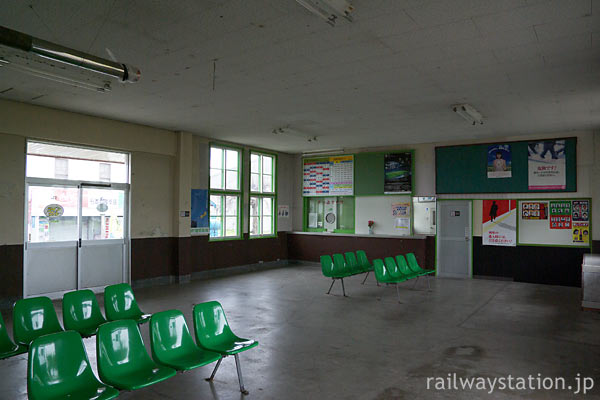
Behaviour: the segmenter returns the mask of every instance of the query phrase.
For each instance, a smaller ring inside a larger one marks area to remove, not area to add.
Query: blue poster
[[[208,189],[191,189],[191,233],[208,233],[209,229],[208,204]]]
[[[489,145],[487,155],[487,178],[512,178],[511,153],[511,149],[509,144],[497,144],[495,145]]]

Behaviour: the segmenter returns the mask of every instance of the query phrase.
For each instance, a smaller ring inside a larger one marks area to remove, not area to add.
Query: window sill
[[[249,239],[267,239],[278,238],[278,235],[274,235],[275,234],[271,235],[263,235],[249,236]]]

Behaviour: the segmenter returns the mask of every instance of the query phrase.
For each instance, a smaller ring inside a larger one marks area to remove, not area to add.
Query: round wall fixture
[[[336,215],[333,213],[329,213],[325,216],[325,220],[328,224],[332,224],[335,223],[336,219]]]

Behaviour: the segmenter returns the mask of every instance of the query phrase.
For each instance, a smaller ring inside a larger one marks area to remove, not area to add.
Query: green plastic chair
[[[370,272],[374,270],[374,266],[370,263],[364,250],[357,250],[356,253],[358,261],[358,263],[361,267],[363,270],[367,272],[365,277],[362,282],[363,286],[364,285],[368,277]],[[377,285],[379,286],[379,282],[376,278]]]
[[[435,270],[425,270],[420,267],[417,262],[415,255],[412,253],[407,253],[406,257],[408,261],[408,265],[409,269],[417,275],[417,281],[419,277],[423,276],[427,278],[426,280],[427,282],[428,290],[431,291],[431,288],[429,280],[430,274],[435,273]],[[417,283],[416,281],[413,288],[413,290]]]
[[[396,258],[396,263],[401,273],[406,276],[411,278],[411,279],[419,276],[420,274],[416,273],[410,269],[404,256],[402,255],[397,255]]]
[[[221,358],[218,361],[208,381],[212,381],[223,359],[228,356],[233,355],[235,359],[240,389],[243,394],[248,394],[248,392],[244,387],[240,361],[239,358],[239,353],[258,346],[258,342],[254,340],[240,338],[233,333],[229,326],[223,309],[220,303],[215,301],[198,304],[194,306],[193,311],[195,336],[197,344],[203,349],[221,354]]]
[[[13,308],[13,336],[16,343],[21,345],[28,346],[35,339],[40,336],[63,331],[63,329],[60,325],[57,315],[51,300],[47,297],[41,296],[30,298],[17,300]]]
[[[384,264],[388,272],[392,278],[399,282],[407,280],[413,277],[414,276],[408,276],[402,273],[396,263],[394,258],[392,257],[386,257],[384,260]]]
[[[84,337],[89,337],[95,335],[99,326],[107,321],[102,314],[95,294],[89,289],[69,292],[64,294],[62,303],[63,317],[63,323],[66,330],[74,330],[80,333]]]
[[[107,286],[104,293],[104,304],[107,320],[112,321],[127,319],[131,319],[137,321],[137,323],[144,323],[149,321],[151,314],[145,314],[140,310],[130,285],[126,283]]]
[[[405,278],[396,278],[391,275],[381,259],[373,260],[374,273],[377,281],[381,283],[390,284],[394,284],[396,287],[398,302],[401,303],[400,298],[399,289],[397,283],[405,281]]]
[[[126,319],[106,323],[100,326],[96,338],[97,344],[96,348],[99,377],[102,381],[119,389],[128,390],[136,390],[165,380],[175,375],[176,371],[171,368],[158,365],[152,360],[145,349],[141,334],[135,321],[130,319]]]
[[[27,351],[27,347],[16,344],[11,340],[8,334],[2,315],[0,313],[0,360],[4,359],[21,354],[28,352]]]
[[[118,397],[119,391],[98,381],[93,372],[80,335],[74,330],[46,335],[35,339],[31,344],[28,357],[27,390],[29,400],[52,400],[75,399],[106,400]]]
[[[362,267],[362,266],[358,264],[357,259],[354,253],[352,252],[345,252],[344,255],[346,262],[346,266],[352,273],[353,274],[360,274],[366,272]]]
[[[405,255],[407,259],[409,268],[416,273],[423,275],[431,274],[435,273],[435,270],[427,270],[420,267],[414,254],[415,253],[409,253]]]
[[[343,297],[347,297],[345,291],[345,287],[343,279],[352,275],[352,272],[347,268],[345,260],[343,254],[333,254],[333,273],[335,277],[341,281],[343,292]],[[335,279],[334,279],[327,294],[329,294],[334,283],[335,283]]]
[[[189,370],[218,361],[221,357],[220,353],[205,350],[197,346],[191,335],[182,312],[178,310],[169,310],[154,314],[151,318],[150,323],[150,338],[152,357],[157,363],[182,371]]]

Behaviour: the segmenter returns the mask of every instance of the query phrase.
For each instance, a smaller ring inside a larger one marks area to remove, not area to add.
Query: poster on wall
[[[278,217],[283,218],[289,218],[290,213],[289,206],[290,205],[278,205]]]
[[[410,215],[410,203],[408,202],[395,202],[397,203],[392,203],[391,207],[392,211],[392,216],[395,217],[409,217]]]
[[[580,222],[585,221],[585,222],[589,221],[589,200],[576,200],[572,202],[572,220]]]
[[[191,219],[191,234],[201,234],[209,232],[208,207],[208,189],[191,189],[191,211],[190,215]]]
[[[550,201],[550,229],[571,229],[571,201],[567,200],[563,200],[559,201]]]
[[[395,153],[385,154],[384,159],[385,178],[384,183],[384,194],[395,194],[412,193],[412,152],[403,152],[401,153]]]
[[[483,213],[482,217],[483,229],[482,233],[483,239],[483,245],[500,246],[516,246],[517,242],[517,221],[516,200],[483,200]]]
[[[548,202],[522,202],[522,219],[531,220],[544,220],[548,218],[548,211],[547,213],[548,206]]]
[[[489,145],[487,155],[487,178],[508,178],[512,177],[512,158],[511,149],[509,144],[497,144],[493,145]]]
[[[589,236],[590,230],[588,222],[573,222],[572,232],[573,236],[573,243],[585,244],[589,244]]]
[[[529,190],[566,190],[566,169],[565,140],[545,140],[547,141],[528,142],[528,186]]]
[[[354,194],[353,186],[354,170],[354,159],[352,155],[342,156],[328,157],[316,159],[307,159],[303,161],[303,196],[350,196]]]

